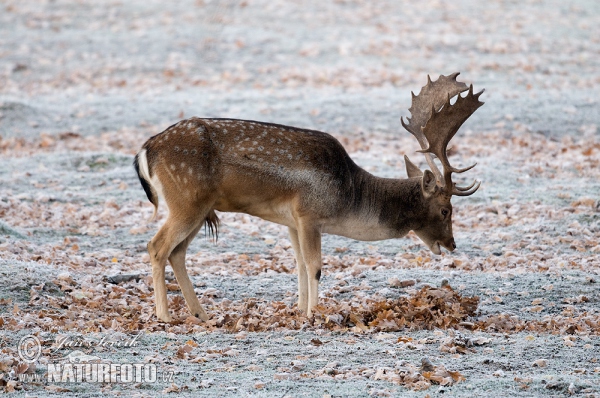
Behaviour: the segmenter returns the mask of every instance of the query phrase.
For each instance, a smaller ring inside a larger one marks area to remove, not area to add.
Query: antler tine
[[[452,191],[451,194],[457,196],[469,196],[473,194],[477,191],[481,184],[480,180],[475,182],[477,183],[472,189],[464,191],[460,190],[455,186]],[[474,185],[475,183],[474,181],[472,185]]]
[[[451,171],[454,173],[463,173],[473,168],[478,164],[476,163],[473,164],[473,165],[463,168],[460,169],[458,168],[451,167]]]
[[[464,187],[459,186],[455,184],[454,185],[454,190],[457,190],[463,192],[467,191],[474,187],[478,182],[477,180],[474,180],[472,184],[470,186]]]

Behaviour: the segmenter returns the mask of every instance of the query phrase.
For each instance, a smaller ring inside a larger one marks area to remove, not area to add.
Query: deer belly
[[[398,231],[393,230],[386,226],[382,225],[375,220],[363,220],[356,218],[343,220],[337,220],[333,222],[329,222],[323,225],[322,232],[342,236],[353,239],[363,241],[373,241],[389,239],[398,237]]]
[[[223,212],[234,212],[243,213],[258,217],[268,221],[287,226],[294,227],[294,221],[289,203],[278,198],[250,197],[246,197],[242,198],[230,198],[225,197],[217,201],[214,206],[215,210]]]

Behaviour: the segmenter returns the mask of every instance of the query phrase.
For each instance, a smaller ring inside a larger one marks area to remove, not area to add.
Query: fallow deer
[[[457,81],[455,73],[432,82],[430,78],[417,97],[412,93],[411,116],[406,124],[401,118],[402,125],[418,140],[430,169],[422,171],[405,156],[408,179],[377,178],[355,164],[337,139],[323,132],[249,120],[192,118],[181,121],[148,140],[135,158],[134,165],[147,197],[157,210],[160,196],[166,203],[169,211],[167,220],[148,245],[152,268],[157,317],[164,322],[170,322],[165,281],[166,260],[170,262],[189,309],[194,316],[207,320],[208,316],[200,304],[185,268],[186,249],[204,223],[216,233],[219,222],[216,212],[241,212],[287,226],[298,269],[298,308],[310,316],[318,301],[318,285],[321,275],[321,236],[324,232],[359,240],[370,241],[404,237],[411,230],[436,254],[441,254],[441,246],[452,252],[456,247],[452,230],[452,213],[451,196],[471,196],[481,185],[476,180],[470,186],[461,187],[452,182],[452,173],[462,173],[472,168],[457,169],[450,165],[447,154],[447,145],[460,127],[483,103],[478,100],[481,93],[473,94],[473,87]],[[436,165],[434,156],[443,166],[443,174]],[[456,102],[452,105],[449,100],[456,96]],[[468,90],[463,98],[460,93]]]

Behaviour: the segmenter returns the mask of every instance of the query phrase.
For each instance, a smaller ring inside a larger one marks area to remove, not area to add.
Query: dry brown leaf
[[[292,374],[288,373],[277,373],[273,375],[274,380],[288,380],[292,378]]]
[[[350,321],[354,323],[357,327],[361,329],[362,331],[367,332],[369,329],[358,316],[353,313],[350,313],[349,317]]]
[[[70,389],[56,385],[49,385],[44,387],[45,390],[53,393],[57,393],[72,392]]]
[[[188,340],[185,344],[193,348],[195,348],[199,346],[199,345],[196,341],[192,340]]]
[[[191,345],[185,344],[179,348],[176,352],[176,357],[180,359],[187,359],[188,355],[193,349],[193,348]]]
[[[170,385],[172,386],[167,387],[161,391],[163,392],[161,393],[179,393],[181,390],[181,388],[175,384],[174,383]]]
[[[8,393],[14,392],[17,390],[18,382],[15,380],[10,380],[6,382],[5,389],[4,391]]]

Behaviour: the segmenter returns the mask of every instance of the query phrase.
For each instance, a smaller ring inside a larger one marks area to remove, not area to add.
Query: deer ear
[[[437,184],[435,176],[430,170],[425,170],[423,173],[422,181],[421,186],[422,184],[422,190],[425,197],[428,197],[436,192]]]
[[[418,177],[422,176],[424,174],[423,173],[414,163],[413,164],[405,154],[404,157],[406,168],[407,174],[409,178]]]

